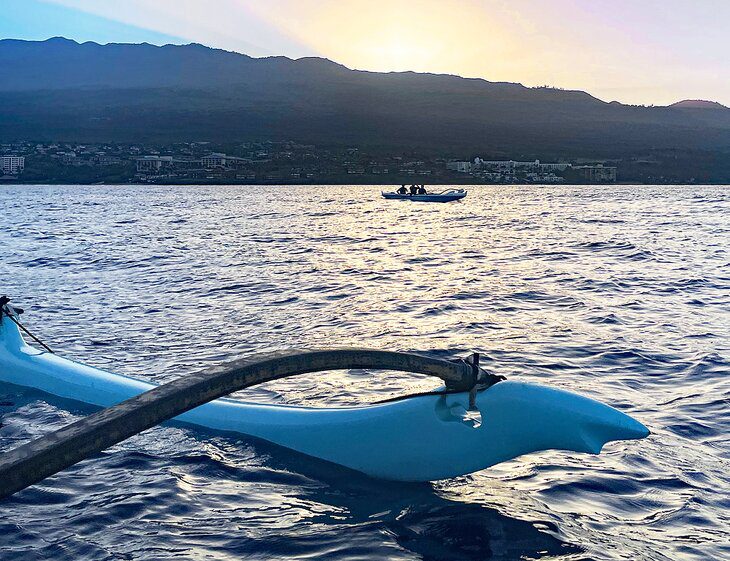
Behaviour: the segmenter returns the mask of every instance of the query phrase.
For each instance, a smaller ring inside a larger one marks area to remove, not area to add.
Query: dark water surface
[[[170,426],[156,428],[0,503],[0,560],[213,559],[611,559],[730,559],[730,190],[726,187],[473,187],[464,202],[440,205],[380,200],[377,187],[292,187],[0,186],[0,290],[26,309],[25,322],[61,354],[99,367],[160,382],[245,353],[300,346],[354,345],[456,356],[475,349],[486,354],[485,365],[498,374],[574,390],[606,402],[637,417],[653,431],[648,440],[610,443],[599,457],[552,451],[526,456],[464,478],[412,486],[372,480],[262,442]],[[241,392],[246,399],[314,405],[364,403],[435,385],[432,380],[355,371],[300,378]],[[0,384],[0,449],[6,450],[89,413],[88,407]]]

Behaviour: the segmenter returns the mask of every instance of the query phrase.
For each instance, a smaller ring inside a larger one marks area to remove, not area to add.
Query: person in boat
[[[403,195],[408,194],[408,190],[405,185],[404,183],[397,191],[397,193]]]
[[[410,195],[414,195],[418,193],[418,186],[414,184],[413,183],[410,187]]]
[[[417,190],[417,194],[422,195],[428,194],[427,193],[427,192],[424,185],[419,185]]]

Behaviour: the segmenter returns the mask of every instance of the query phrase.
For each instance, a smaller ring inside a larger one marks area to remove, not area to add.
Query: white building
[[[617,181],[617,168],[612,166],[605,166],[601,163],[596,165],[578,166],[574,168],[586,181],[593,183],[612,183]]]
[[[539,167],[541,171],[548,171],[552,172],[557,171],[563,172],[567,169],[572,167],[571,164],[562,162],[560,163],[539,163]]]
[[[462,173],[468,173],[472,171],[472,163],[468,161],[456,161],[452,162],[448,162],[445,167],[450,170],[456,171]]]
[[[476,158],[474,164],[476,169],[480,169],[514,173],[517,170],[529,172],[531,171],[548,172],[563,171],[572,166],[568,163],[541,163],[540,160],[530,161],[521,161],[507,160],[489,161]]]
[[[201,158],[200,163],[202,168],[210,170],[217,168],[239,168],[252,162],[251,159],[232,156],[221,153],[211,153]]]
[[[512,160],[487,161],[480,159],[478,163],[479,169],[495,171],[504,173],[508,173],[513,174],[515,170],[516,166],[516,162]]]
[[[228,159],[226,155],[221,153],[213,153],[208,155],[201,158],[201,166],[206,169],[225,167]]]
[[[162,169],[172,166],[173,160],[172,156],[157,156],[152,155],[148,156],[144,156],[136,159],[136,166],[137,172],[143,173],[158,172]]]
[[[24,156],[0,156],[0,168],[3,175],[18,175],[24,171]]]

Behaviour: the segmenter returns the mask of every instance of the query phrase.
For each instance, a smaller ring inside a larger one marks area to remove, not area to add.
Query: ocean
[[[63,356],[115,372],[161,382],[249,353],[297,347],[359,346],[457,357],[480,351],[484,368],[511,379],[547,384],[593,397],[634,416],[652,430],[648,439],[609,443],[598,456],[555,451],[535,453],[465,477],[419,485],[378,481],[257,440],[161,425],[0,502],[0,560],[334,559],[473,560],[490,559],[633,560],[730,560],[730,188],[723,186],[472,186],[465,200],[441,205],[382,200],[377,186],[56,186],[0,185],[0,291],[26,310],[23,323]],[[315,406],[361,404],[437,386],[435,379],[375,372],[351,371],[299,377],[236,393],[238,399]],[[92,407],[0,383],[0,450],[7,450],[90,413]]]

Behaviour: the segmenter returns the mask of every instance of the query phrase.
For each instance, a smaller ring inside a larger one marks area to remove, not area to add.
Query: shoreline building
[[[0,156],[0,169],[3,175],[18,175],[24,171],[25,157],[23,156],[14,156],[10,155],[8,156]]]
[[[232,167],[237,167],[250,162],[249,159],[232,156],[227,155],[223,153],[211,153],[201,158],[200,165],[205,169],[225,168]]]
[[[603,166],[601,163],[596,165],[588,166],[577,166],[573,168],[580,174],[582,178],[591,183],[614,183],[617,179],[617,168],[610,166]]]
[[[528,182],[533,183],[560,183],[566,181],[561,174],[573,166],[568,162],[547,163],[541,163],[540,160],[528,161],[502,160],[485,160],[477,157],[472,161],[451,161],[446,164],[447,169],[461,173],[465,173],[477,178],[498,183]]]
[[[479,157],[475,158],[473,168],[515,173],[517,170],[529,172],[563,172],[567,169],[572,167],[570,163],[565,162],[551,163],[541,163],[540,160],[528,161],[501,160],[493,161],[483,160]]]
[[[470,173],[472,170],[472,163],[468,161],[451,161],[446,164],[446,169],[454,171],[461,173]]]
[[[163,169],[167,169],[171,167],[173,163],[173,156],[163,156],[149,155],[147,156],[143,156],[136,159],[136,169],[138,173],[142,173],[159,172]]]
[[[201,166],[205,169],[209,169],[221,167],[226,167],[227,162],[228,158],[225,154],[221,153],[212,153],[201,158]]]

